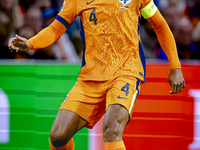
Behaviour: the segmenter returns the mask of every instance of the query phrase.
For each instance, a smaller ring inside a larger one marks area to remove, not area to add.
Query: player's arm
[[[152,25],[157,36],[160,44],[165,53],[166,54],[169,61],[170,68],[170,72],[168,77],[168,81],[172,87],[172,91],[169,93],[177,93],[181,91],[185,86],[185,84],[183,76],[181,71],[181,67],[180,62],[178,57],[176,45],[174,37],[167,23],[153,2],[153,0],[143,8],[140,11],[143,17],[149,21]]]
[[[54,20],[54,21],[51,25],[44,29],[35,36],[32,38],[28,40],[30,44],[29,50],[30,49],[39,49],[44,48],[49,46],[55,42],[65,33],[67,29],[62,23],[57,20]]]
[[[16,35],[16,37],[9,40],[9,48],[13,50],[20,51],[18,50],[25,51],[29,49],[39,49],[44,48],[49,46],[59,39],[64,33],[67,29],[62,23],[57,20],[56,19],[53,23],[46,28],[41,31],[35,36],[32,38],[28,40],[22,37]]]

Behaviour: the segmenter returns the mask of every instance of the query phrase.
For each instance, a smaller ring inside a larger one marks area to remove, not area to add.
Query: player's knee
[[[60,147],[66,145],[67,143],[70,139],[68,139],[66,135],[61,131],[56,130],[56,128],[52,128],[50,134],[50,138],[51,144],[55,147]]]
[[[108,121],[104,121],[103,128],[103,136],[104,142],[112,142],[121,140],[123,132],[122,128],[120,128],[121,124],[119,121],[113,121],[115,122]]]

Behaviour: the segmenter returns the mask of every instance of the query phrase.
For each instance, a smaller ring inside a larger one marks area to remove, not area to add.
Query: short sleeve
[[[77,15],[77,0],[64,0],[63,6],[61,10],[58,14],[56,18],[56,19],[68,28],[70,28],[71,25],[75,19],[75,18]]]

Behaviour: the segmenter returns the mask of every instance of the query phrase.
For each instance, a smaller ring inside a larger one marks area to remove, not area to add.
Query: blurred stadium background
[[[68,31],[63,35],[61,39],[51,46],[47,48],[36,51],[22,52],[17,53],[9,51],[7,45],[8,39],[16,34],[29,38],[33,36],[52,22],[62,6],[63,0],[0,0],[0,150],[49,150],[48,141],[49,132],[58,109],[65,97],[67,93],[73,86],[76,81],[81,66],[82,48],[82,43],[79,32],[80,28],[80,21],[78,17]],[[136,103],[133,115],[130,122],[127,126],[124,133],[124,140],[128,150],[200,150],[200,45],[200,0],[156,0],[154,1],[167,21],[175,37],[179,56],[181,60],[183,73],[185,78],[186,86],[180,94],[173,95],[169,95],[170,87],[167,82],[167,77],[169,69],[166,57],[159,45],[154,32],[150,24],[143,19],[141,20],[140,33],[145,54],[147,61],[147,76],[146,82],[142,87],[140,95]],[[74,137],[76,150],[104,150],[102,138],[102,121],[92,130],[83,129]]]

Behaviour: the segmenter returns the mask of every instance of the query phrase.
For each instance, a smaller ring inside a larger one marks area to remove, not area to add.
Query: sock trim
[[[123,140],[122,141],[110,142],[104,142],[106,150],[109,149],[109,150],[112,149],[122,148],[125,147]]]

